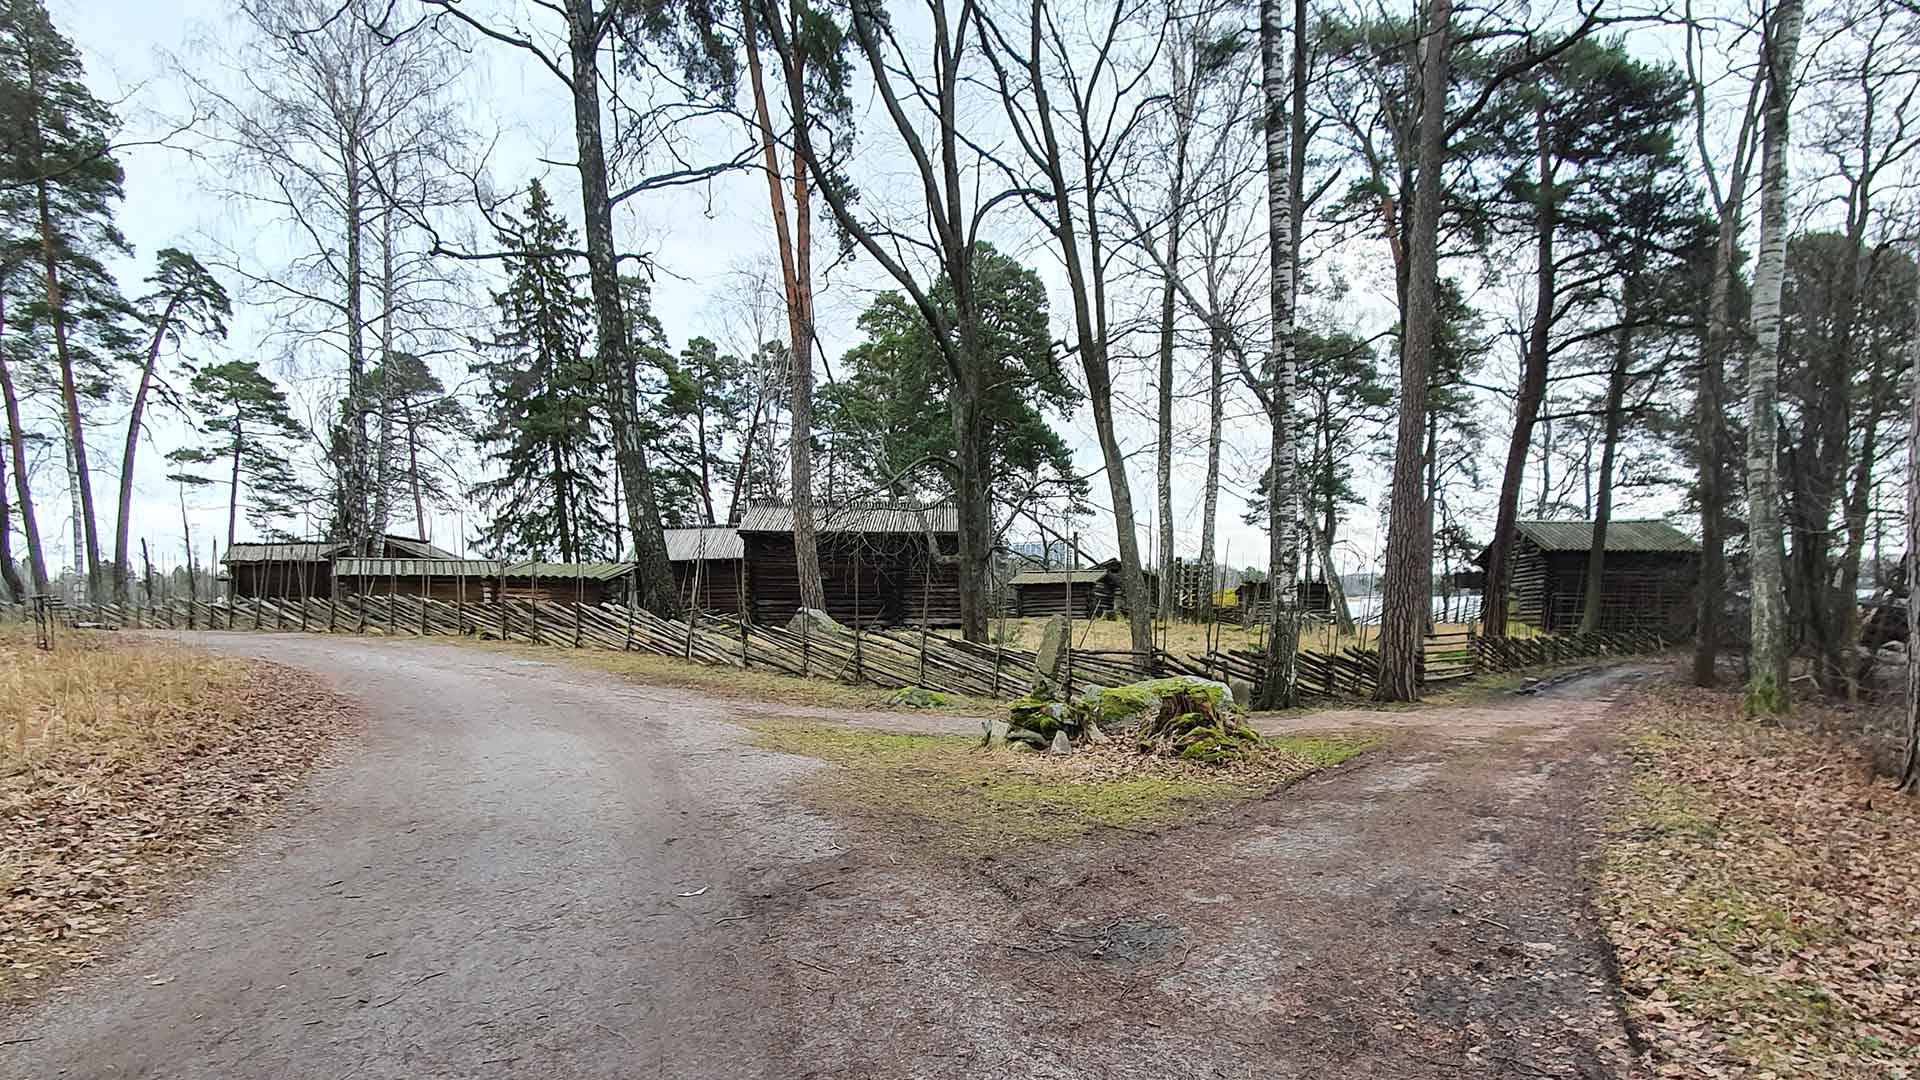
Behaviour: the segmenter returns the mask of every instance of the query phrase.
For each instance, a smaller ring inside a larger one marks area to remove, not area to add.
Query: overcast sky
[[[739,269],[772,258],[764,179],[748,172],[694,189],[631,201],[616,225],[624,249],[650,251],[656,259],[655,310],[676,350],[694,335],[737,340],[728,298],[737,291]],[[96,93],[115,101],[133,132],[159,130],[162,115],[179,112],[181,96],[164,54],[192,57],[188,40],[230,33],[230,0],[49,0],[55,20],[81,47]],[[119,269],[124,291],[136,296],[155,251],[171,244],[197,253],[229,247],[267,267],[283,257],[276,231],[233,200],[222,198],[207,165],[175,150],[151,146],[126,152],[126,200],[119,219],[137,253]],[[578,220],[578,197],[571,170],[551,163],[571,161],[571,113],[557,83],[507,50],[477,48],[461,85],[473,125],[492,145],[487,171],[500,188],[523,186],[531,176],[542,176],[569,217]],[[1265,423],[1247,400],[1231,406],[1219,523],[1222,557],[1237,565],[1264,563],[1265,534],[1242,524],[1250,481],[1264,455]],[[164,479],[163,453],[184,438],[177,421],[162,417],[153,426],[154,443],[143,451],[134,509],[136,538],[145,535],[167,565],[180,561],[181,539],[179,494]],[[1142,364],[1121,375],[1120,438],[1130,455],[1132,488],[1144,546],[1154,505],[1151,390]],[[1174,502],[1177,549],[1186,556],[1197,552],[1204,471],[1205,401],[1181,403]],[[831,266],[818,285],[823,352],[835,362],[853,342],[853,319],[883,281],[865,261]],[[1379,269],[1387,256],[1362,240],[1335,254],[1357,286],[1328,317],[1366,333],[1388,326],[1392,310]],[[1052,287],[1056,336],[1070,337],[1070,311],[1055,259],[1014,207],[993,238],[1038,270]],[[1367,464],[1363,484],[1369,503],[1351,508],[1340,561],[1350,570],[1375,563],[1382,545],[1377,523],[1378,470]],[[50,466],[36,478],[44,533],[57,561],[71,562],[65,477]],[[226,354],[270,361],[262,345],[272,329],[231,280],[237,312]],[[1483,536],[1505,442],[1485,450],[1486,488],[1468,492],[1456,512]],[[225,491],[188,502],[199,557],[224,530]],[[1062,426],[1082,470],[1093,474],[1102,464],[1085,408]],[[885,198],[892,168],[882,150],[863,149],[861,186]],[[444,516],[433,523],[434,540],[458,551],[476,528],[472,520]],[[96,445],[117,445],[125,407],[117,405],[97,423]],[[1084,523],[1091,549],[1112,551],[1112,520],[1103,515]],[[1671,496],[1642,505],[1626,492],[1615,513],[1623,518],[1670,508]],[[1485,377],[1505,382],[1511,361],[1503,353],[1491,360]],[[1505,423],[1505,406],[1489,398],[1489,418],[1495,431]],[[1094,503],[1108,506],[1106,481],[1094,478]],[[462,381],[457,361],[440,371],[450,385]],[[95,466],[115,467],[117,455],[95,451]],[[114,480],[103,469],[97,483],[106,488]],[[1506,302],[1491,289],[1481,302]],[[816,229],[827,232],[823,206]]]

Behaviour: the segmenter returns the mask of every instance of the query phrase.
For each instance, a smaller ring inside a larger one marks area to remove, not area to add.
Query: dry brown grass
[[[35,649],[29,629],[0,626],[0,1001],[26,998],[64,967],[92,963],[102,943],[206,859],[231,849],[250,825],[300,783],[351,709],[302,673],[272,665],[229,660],[177,645],[106,633],[63,632],[51,653]]]
[[[9,794],[58,778],[73,779],[137,762],[155,753],[174,752],[221,737],[233,727],[241,703],[235,692],[247,676],[248,665],[176,645],[155,642],[121,643],[105,632],[61,632],[54,651],[37,650],[30,627],[0,626],[0,731],[6,735],[0,750],[0,790]]]

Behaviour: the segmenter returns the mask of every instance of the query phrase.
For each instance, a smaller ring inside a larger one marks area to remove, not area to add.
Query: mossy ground
[[[1378,737],[1316,736],[1269,740],[1257,762],[1224,770],[1142,756],[1121,740],[1058,757],[1017,750],[986,750],[972,737],[889,733],[801,723],[765,722],[752,725],[759,747],[815,758],[835,765],[812,781],[812,794],[827,807],[888,824],[904,833],[975,851],[1011,844],[1072,838],[1099,828],[1148,828],[1175,823],[1264,793],[1315,770],[1340,763],[1379,744]]]

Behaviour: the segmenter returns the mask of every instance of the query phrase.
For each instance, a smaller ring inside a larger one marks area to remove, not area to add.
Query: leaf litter
[[[40,652],[19,628],[0,629],[0,1001],[31,998],[64,969],[95,963],[118,930],[165,899],[184,874],[235,848],[249,830],[299,784],[355,713],[348,702],[303,673],[274,664],[226,659],[172,643],[103,634],[68,633],[53,652]]]
[[[1818,1077],[1895,1079],[1920,1077],[1920,853],[1920,803],[1874,778],[1859,743],[1740,719],[1733,695],[1672,687],[1646,697],[1630,789],[1610,828],[1600,897],[1620,966],[1627,1008],[1654,1050],[1657,1073],[1664,1076]]]

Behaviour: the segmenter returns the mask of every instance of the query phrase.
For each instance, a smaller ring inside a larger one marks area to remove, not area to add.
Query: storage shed
[[[738,615],[742,610],[742,599],[746,593],[745,548],[737,529],[727,524],[665,529],[666,545],[680,605],[684,608],[697,606],[701,611]]]
[[[589,563],[505,562],[497,560],[362,558],[341,557],[334,560],[334,586],[339,595],[413,596],[445,601],[486,602],[502,599],[596,604],[625,600],[634,567],[633,563]]]
[[[1238,605],[1243,620],[1256,622],[1267,618],[1272,592],[1270,581],[1243,582],[1235,588]],[[1295,588],[1297,609],[1300,614],[1312,616],[1329,616],[1332,612],[1331,589],[1326,581],[1298,580]]]
[[[843,625],[922,625],[948,627],[961,625],[958,574],[958,515],[953,505],[919,507],[877,504],[816,508],[816,535],[827,614]],[[755,623],[785,625],[800,608],[800,592],[793,536],[793,510],[784,505],[748,506],[738,526],[749,612]]]
[[[1600,628],[1610,630],[1640,627],[1682,627],[1690,623],[1693,591],[1699,571],[1700,545],[1662,519],[1610,521],[1606,533],[1601,589]],[[1578,630],[1585,606],[1587,566],[1595,526],[1592,521],[1518,521],[1509,589],[1510,618],[1550,632]],[[1484,550],[1476,561],[1484,570],[1489,558]]]
[[[333,561],[349,554],[351,545],[344,541],[305,540],[286,542],[232,544],[221,560],[226,568],[233,597],[301,600],[307,598],[324,599],[332,595]],[[386,558],[453,559],[454,555],[422,539],[383,533],[372,538],[368,546],[372,556]]]
[[[1044,570],[1023,572],[1010,580],[1015,612],[1019,617],[1046,617],[1065,613],[1076,619],[1087,619],[1126,611],[1124,591],[1121,586],[1120,561],[1116,558],[1079,570]],[[1143,571],[1150,603],[1158,595],[1159,577],[1153,571]]]

